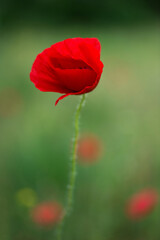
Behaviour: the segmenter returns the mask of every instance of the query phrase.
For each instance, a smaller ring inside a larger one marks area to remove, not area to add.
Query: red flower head
[[[100,42],[95,38],[74,38],[72,39],[67,39],[63,41],[57,43],[46,49],[36,57],[31,70],[30,77],[31,80],[39,90],[46,92],[56,92],[63,93],[66,94],[57,99],[56,103],[57,105],[58,101],[69,95],[75,95],[84,94],[89,92],[93,90],[97,85],[100,79],[102,72],[103,68],[103,64],[100,60]]]
[[[35,223],[42,226],[51,226],[55,224],[60,221],[63,216],[63,210],[61,206],[56,202],[44,202],[44,203],[37,205],[32,211],[32,218]]]
[[[92,163],[99,159],[100,156],[102,151],[102,144],[100,140],[95,136],[91,134],[90,135],[86,135],[80,138],[78,146],[78,156],[80,161],[84,163]]]
[[[139,193],[136,194],[132,196],[128,203],[127,208],[127,214],[129,218],[134,219],[138,219],[145,216],[145,215],[149,214],[156,205],[158,200],[158,194],[156,190],[150,189],[148,190],[144,190]]]

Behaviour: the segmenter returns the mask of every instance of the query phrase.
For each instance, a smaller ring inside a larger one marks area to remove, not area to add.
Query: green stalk
[[[74,130],[74,134],[73,147],[71,158],[71,167],[70,172],[69,183],[67,189],[67,200],[66,205],[65,214],[60,224],[59,224],[57,236],[57,240],[61,240],[62,238],[62,230],[66,216],[68,216],[71,212],[73,204],[73,195],[75,186],[76,174],[76,159],[77,147],[79,135],[79,125],[80,113],[84,103],[85,99],[85,95],[82,95],[81,98],[80,102],[78,105],[75,116]]]

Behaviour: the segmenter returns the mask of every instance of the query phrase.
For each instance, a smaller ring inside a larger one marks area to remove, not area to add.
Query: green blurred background
[[[46,0],[23,1],[17,0],[1,0],[0,7],[0,143],[0,240],[46,240],[55,239],[53,230],[37,227],[32,221],[30,215],[30,209],[17,200],[17,193],[22,189],[28,188],[33,190],[37,198],[36,202],[56,200],[64,204],[69,166],[74,114],[76,106],[79,100],[77,96],[68,97],[54,107],[55,100],[60,96],[56,93],[43,93],[37,90],[28,78],[32,64],[37,54],[54,43],[70,37],[98,37],[102,46],[102,60],[104,64],[104,71],[98,87],[88,95],[81,119],[81,133],[90,132],[98,136],[103,143],[103,157],[96,163],[86,167],[78,163],[77,187],[75,193],[75,204],[73,213],[66,223],[64,230],[64,240],[160,240],[159,224],[160,220],[160,205],[156,207],[155,211],[140,221],[130,221],[125,214],[125,205],[128,197],[144,188],[160,188],[160,55],[160,48],[159,11],[157,1],[145,0],[138,1],[98,0],[100,1]]]

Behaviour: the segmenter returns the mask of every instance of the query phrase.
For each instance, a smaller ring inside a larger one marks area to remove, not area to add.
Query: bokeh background
[[[96,163],[88,164],[78,163],[77,187],[75,193],[74,211],[64,227],[64,240],[160,240],[159,224],[160,220],[160,203],[156,204],[155,210],[138,220],[133,220],[128,217],[125,210],[128,199],[135,193],[147,188],[153,188],[160,191],[160,44],[159,15],[158,1],[154,0],[120,0],[93,0],[34,0],[30,1],[10,0],[1,0],[0,5],[0,161],[0,240],[47,240],[54,239],[55,228],[52,229],[38,226],[33,222],[30,211],[35,205],[44,201],[57,201],[63,205],[65,201],[66,185],[68,181],[68,176],[73,128],[73,122],[75,109],[79,100],[77,96],[68,97],[54,107],[55,100],[60,96],[56,93],[43,93],[37,90],[28,78],[32,64],[37,54],[57,41],[73,37],[98,37],[102,46],[102,60],[105,66],[101,80],[98,86],[92,93],[88,94],[86,104],[82,112],[81,123],[81,133],[93,133],[103,144],[103,153]]]

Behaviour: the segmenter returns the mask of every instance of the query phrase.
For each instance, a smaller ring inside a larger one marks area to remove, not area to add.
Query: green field
[[[27,188],[33,189],[37,196],[37,202],[52,200],[57,200],[64,204],[70,159],[71,143],[73,128],[74,113],[79,100],[77,96],[71,96],[63,100],[55,107],[54,102],[60,95],[56,93],[43,93],[37,90],[28,78],[32,64],[37,54],[54,43],[70,37],[98,37],[102,46],[102,60],[104,64],[104,71],[98,87],[88,95],[85,106],[82,112],[80,128],[82,133],[89,132],[96,134],[103,141],[103,156],[98,162],[89,166],[78,165],[78,170],[75,195],[74,211],[67,220],[64,229],[63,240],[160,240],[159,224],[160,220],[160,202],[152,213],[138,221],[130,221],[125,214],[125,205],[128,197],[144,188],[156,188],[159,192],[160,186],[160,44],[160,33],[158,23],[126,29],[89,28],[55,28],[51,29],[30,27],[20,27],[3,32],[0,39],[0,154],[0,187],[1,191],[0,198],[0,240],[54,240],[54,230],[46,229],[38,227],[32,222],[29,209],[18,202],[15,195],[20,189]]]

